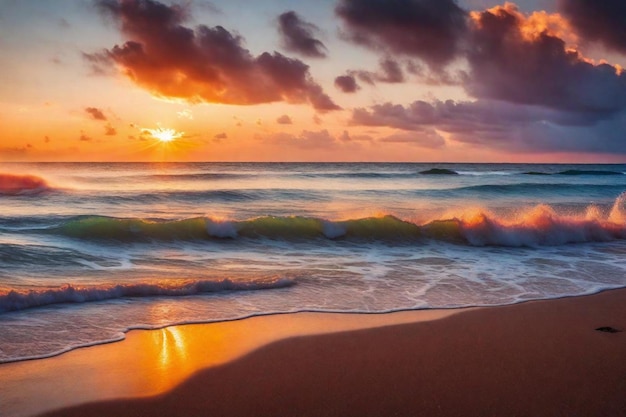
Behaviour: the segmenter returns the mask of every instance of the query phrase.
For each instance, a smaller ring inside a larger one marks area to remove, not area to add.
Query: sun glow
[[[184,136],[184,132],[177,132],[176,130],[159,127],[156,129],[144,129],[143,131],[150,134],[154,138],[161,142],[166,143],[171,142]]]

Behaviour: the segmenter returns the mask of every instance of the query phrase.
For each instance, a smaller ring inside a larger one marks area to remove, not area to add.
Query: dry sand
[[[132,332],[124,342],[76,351],[56,358],[31,362],[47,369],[47,376],[75,371],[74,390],[58,382],[55,388],[65,403],[48,403],[37,411],[66,407],[45,416],[467,416],[626,416],[626,332],[611,333],[594,330],[603,326],[626,331],[626,288],[594,295],[490,308],[378,315],[301,314],[255,318],[236,322],[176,327],[160,331]],[[8,380],[12,410],[19,410],[20,394],[38,373],[21,370],[28,362],[0,366],[0,387]],[[44,379],[39,389],[40,397],[50,396],[51,382]],[[19,385],[18,375],[31,375]],[[70,404],[84,401],[93,401],[79,406]],[[3,376],[6,369],[13,378]],[[95,382],[93,373],[101,374]]]

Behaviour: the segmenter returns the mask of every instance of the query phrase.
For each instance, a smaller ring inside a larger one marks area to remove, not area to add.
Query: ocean
[[[498,305],[585,294],[626,286],[626,165],[301,163],[0,163],[0,362],[46,357],[80,347],[120,340],[129,329],[151,329],[176,324],[232,320],[250,316],[303,311],[381,313],[402,310]]]

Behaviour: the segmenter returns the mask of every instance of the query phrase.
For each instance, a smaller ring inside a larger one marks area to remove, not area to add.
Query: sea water
[[[121,339],[129,329],[147,329],[182,323],[220,321],[265,314],[304,311],[358,312],[371,313],[416,309],[495,305],[591,293],[626,285],[626,165],[421,164],[179,163],[51,163],[7,164],[0,165],[0,362],[49,356],[79,347]]]

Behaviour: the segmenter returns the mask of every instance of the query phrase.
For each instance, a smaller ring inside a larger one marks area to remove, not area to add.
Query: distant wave
[[[624,189],[624,185],[606,184],[579,184],[557,183],[530,183],[496,184],[486,184],[445,189],[427,190],[416,190],[418,194],[433,192],[438,193],[443,192],[452,193],[466,192],[477,193],[483,192],[486,193],[511,193],[524,195],[527,198],[527,192],[535,193],[538,192],[555,192],[559,193],[566,192],[570,192],[578,194],[583,194],[587,192],[599,192],[597,191],[619,193]]]
[[[10,196],[33,195],[39,194],[50,190],[51,188],[43,178],[31,175],[20,175],[16,174],[0,173],[0,195]]]
[[[69,285],[54,289],[21,292],[11,291],[5,294],[0,294],[0,313],[4,312],[21,310],[55,304],[68,303],[81,303],[132,297],[143,297],[166,296],[175,297],[229,291],[247,291],[285,288],[295,284],[294,279],[284,278],[277,278],[252,281],[238,282],[227,279],[221,280],[186,280],[179,283],[175,282],[167,284],[159,283],[147,283],[125,284],[110,286],[89,286],[81,287]]]
[[[391,215],[338,221],[298,216],[288,216],[282,217],[268,216],[239,221],[225,221],[202,217],[171,221],[153,221],[135,218],[116,218],[100,216],[80,217],[64,221],[61,225],[49,228],[45,232],[81,239],[110,240],[127,242],[223,239],[235,239],[240,238],[286,240],[337,239],[380,241],[401,241],[427,239],[447,241],[475,246],[536,246],[626,239],[626,192],[617,198],[609,212],[592,205],[588,207],[585,214],[576,216],[560,213],[548,205],[540,205],[520,213],[513,218],[503,218],[484,210],[470,210],[453,217],[437,219],[421,224],[397,218]]]
[[[567,170],[558,172],[554,173],[550,173],[537,171],[532,171],[524,172],[525,175],[553,175],[576,176],[596,176],[619,175],[624,175],[624,172],[619,171],[601,170]]]
[[[410,172],[322,172],[318,173],[314,172],[303,173],[297,174],[297,176],[307,178],[346,178],[369,179],[382,179],[405,178],[414,178],[416,173]]]
[[[168,203],[172,201],[181,201],[201,203],[219,202],[242,203],[267,200],[269,201],[284,200],[293,201],[291,200],[305,199],[311,201],[324,201],[330,198],[326,192],[320,191],[306,191],[287,189],[221,189],[203,190],[196,189],[192,190],[149,190],[141,192],[117,191],[98,194],[90,196],[91,198],[105,202],[135,203],[139,201],[149,203]]]
[[[436,168],[431,168],[433,169],[425,170],[420,172],[421,175],[459,175],[459,173],[453,170],[448,169]]]

